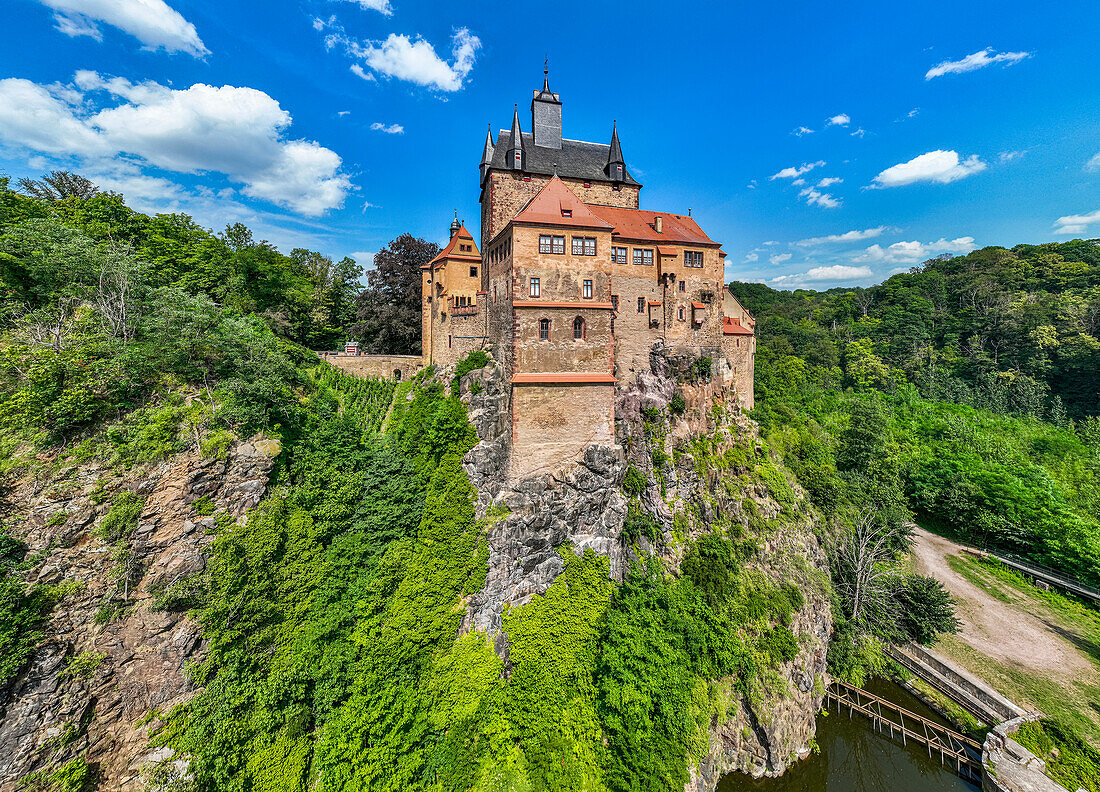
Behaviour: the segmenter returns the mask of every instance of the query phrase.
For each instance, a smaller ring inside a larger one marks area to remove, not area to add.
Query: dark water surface
[[[926,747],[911,743],[906,747],[873,730],[869,721],[857,713],[850,717],[843,708],[838,715],[835,706],[828,716],[818,715],[816,740],[821,752],[793,765],[781,778],[755,780],[743,774],[734,773],[722,778],[717,792],[976,792],[978,788],[960,778],[947,768],[941,767],[938,754],[929,759]],[[896,703],[914,713],[939,722],[945,722],[918,700],[896,685],[887,682],[875,681],[867,684],[867,691]]]

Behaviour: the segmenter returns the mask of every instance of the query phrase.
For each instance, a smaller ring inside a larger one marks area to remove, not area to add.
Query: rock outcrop
[[[15,482],[6,499],[17,522],[15,533],[41,561],[27,581],[60,585],[67,592],[42,629],[47,639],[36,650],[29,666],[0,695],[0,790],[15,790],[18,780],[39,772],[45,776],[77,757],[87,763],[100,789],[141,790],[143,769],[149,760],[148,733],[172,707],[194,694],[184,666],[202,655],[199,627],[172,604],[186,597],[187,583],[205,569],[205,555],[216,519],[240,519],[263,497],[279,444],[258,438],[251,442],[233,443],[223,459],[211,459],[192,452],[180,454],[155,467],[140,467],[122,474],[92,459],[50,475],[27,476]],[[108,511],[112,497],[126,490],[145,498],[134,530],[108,543],[94,530]],[[194,505],[199,499],[209,516],[199,516]]]
[[[713,791],[722,775],[736,770],[756,776],[781,774],[792,762],[809,754],[825,687],[825,657],[831,625],[825,556],[814,533],[812,519],[798,485],[787,482],[793,502],[780,505],[764,483],[746,474],[755,465],[768,460],[753,423],[742,414],[725,378],[701,379],[694,358],[669,356],[658,344],[651,355],[650,368],[618,390],[616,404],[617,447],[591,446],[577,466],[556,476],[543,476],[510,483],[507,479],[511,421],[507,382],[497,363],[465,376],[460,388],[481,441],[465,458],[465,469],[479,494],[478,514],[488,518],[489,568],[485,587],[468,601],[463,630],[480,629],[494,636],[498,653],[507,656],[507,637],[500,633],[503,607],[519,605],[546,591],[564,566],[556,548],[569,542],[577,553],[589,548],[608,557],[612,576],[619,581],[634,549],[658,553],[671,573],[676,574],[689,541],[709,530],[737,525],[762,543],[752,566],[776,584],[792,583],[803,593],[805,602],[790,624],[801,648],[796,658],[777,669],[773,682],[750,701],[738,695],[725,721],[712,723],[708,751],[693,769],[688,791]],[[632,543],[622,536],[628,505],[621,488],[628,465],[641,473],[647,483],[638,500],[662,533],[653,543],[641,536]],[[744,469],[727,469],[697,457],[692,442],[706,437],[715,459],[736,447],[747,457]],[[669,414],[675,394],[684,400],[678,415]]]

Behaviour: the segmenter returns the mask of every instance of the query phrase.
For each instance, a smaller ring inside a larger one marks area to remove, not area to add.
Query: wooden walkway
[[[887,700],[837,680],[826,691],[827,705],[835,705],[838,715],[842,708],[848,708],[850,718],[855,711],[870,719],[874,728],[907,745],[910,740],[926,747],[930,758],[939,753],[941,765],[949,765],[959,775],[974,784],[981,786],[981,760],[982,746],[977,741],[909,711]]]

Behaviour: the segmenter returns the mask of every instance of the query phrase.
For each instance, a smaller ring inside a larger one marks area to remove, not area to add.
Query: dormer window
[[[614,180],[618,181],[622,181],[623,177],[623,166],[620,164],[616,164],[612,166],[612,175]]]
[[[517,149],[513,153],[513,168],[517,170],[522,169],[522,151]]]
[[[573,213],[571,209],[566,209],[562,208],[561,213],[563,218],[571,218]]]

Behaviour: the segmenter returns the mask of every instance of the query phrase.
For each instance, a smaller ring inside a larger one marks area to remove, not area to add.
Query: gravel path
[[[1008,603],[1000,601],[953,570],[947,563],[948,556],[963,554],[962,546],[917,527],[915,531],[914,556],[914,571],[939,579],[956,600],[958,617],[962,625],[957,638],[979,652],[997,661],[1068,682],[1095,682],[1099,676],[1095,665],[1048,621],[1027,608],[1028,601],[1024,598]]]

